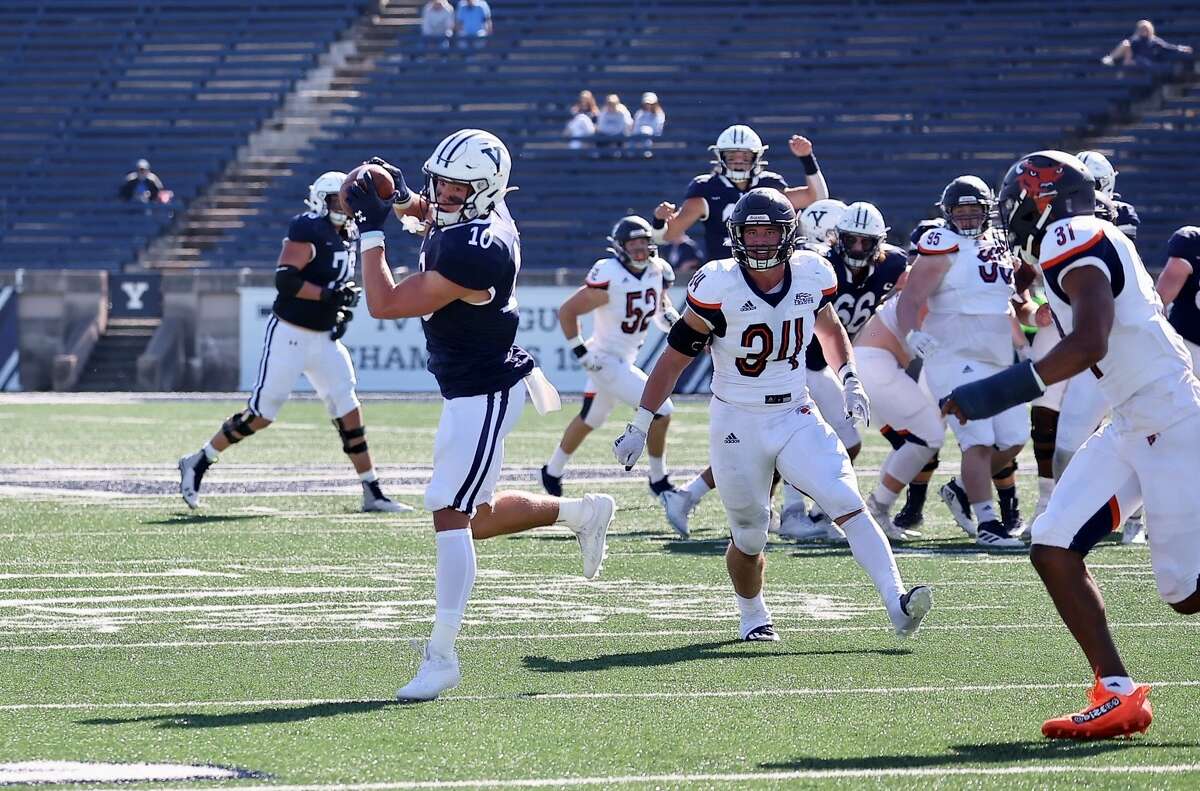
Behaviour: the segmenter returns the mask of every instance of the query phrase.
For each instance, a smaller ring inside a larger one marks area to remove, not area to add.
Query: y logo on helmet
[[[1025,192],[1034,202],[1039,213],[1043,212],[1057,194],[1056,184],[1061,179],[1064,172],[1064,166],[1037,167],[1028,160],[1024,160],[1018,167],[1017,182]]]
[[[497,174],[499,173],[500,169],[501,155],[499,149],[492,147],[481,148],[481,153],[487,156],[494,164]]]

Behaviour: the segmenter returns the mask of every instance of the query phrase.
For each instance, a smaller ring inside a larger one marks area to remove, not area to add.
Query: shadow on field
[[[143,524],[172,526],[183,525],[193,525],[263,519],[261,515],[244,514],[240,515],[228,514],[195,514],[188,512],[181,512],[165,518],[148,520]]]
[[[730,651],[722,649],[747,645],[741,640],[724,640],[653,650],[608,654],[589,658],[570,660],[560,660],[542,656],[525,656],[522,661],[526,669],[536,672],[590,672],[616,668],[672,665],[691,661],[741,659],[748,657],[745,651]],[[902,656],[911,653],[908,649],[887,648],[883,649],[837,649],[794,651],[770,651],[761,655],[769,657],[855,655],[873,654],[887,656]]]
[[[140,723],[158,723],[156,727],[165,729],[184,728],[209,728],[288,723],[351,714],[368,713],[391,705],[400,705],[394,700],[369,700],[341,703],[324,703],[290,707],[270,707],[262,709],[220,713],[200,713],[192,712],[170,713],[124,718],[95,718],[78,720],[77,724],[107,726]]]
[[[773,770],[861,770],[950,766],[960,766],[966,763],[1009,763],[1034,760],[1069,759],[1089,758],[1127,749],[1196,747],[1194,743],[1148,743],[1134,739],[1117,741],[1075,742],[1060,740],[1025,740],[973,745],[951,745],[948,752],[930,755],[899,755],[832,758],[802,757],[788,761],[760,763],[759,768]]]

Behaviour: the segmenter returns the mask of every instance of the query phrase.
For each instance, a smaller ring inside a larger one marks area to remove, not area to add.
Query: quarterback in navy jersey
[[[1162,301],[1168,310],[1168,321],[1182,338],[1192,358],[1194,370],[1200,370],[1200,226],[1184,226],[1176,231],[1169,239],[1167,247],[1168,260],[1156,283],[1156,289]]]
[[[516,278],[521,264],[519,233],[505,203],[511,166],[509,151],[496,136],[478,129],[463,129],[442,140],[424,164],[425,186],[418,195],[408,189],[401,170],[377,158],[370,162],[389,171],[396,186],[393,196],[379,196],[370,173],[365,173],[349,188],[347,199],[358,226],[368,310],[375,319],[422,317],[431,370],[443,395],[443,411],[435,434],[432,476],[425,493],[425,508],[432,512],[436,543],[435,615],[431,638],[421,649],[421,662],[415,677],[396,694],[400,700],[431,700],[461,682],[455,643],[477,572],[473,541],[561,523],[576,535],[583,558],[583,574],[590,579],[599,573],[606,549],[606,535],[617,507],[609,495],[588,494],[578,499],[495,491],[501,471],[505,439],[519,420],[528,390],[539,413],[560,409],[559,397],[529,355],[514,343],[518,325]],[[383,227],[391,214],[416,218],[428,228],[420,254],[420,271],[396,283],[386,260]]]
[[[661,245],[678,241],[692,225],[699,221],[703,223],[705,260],[725,259],[732,255],[726,223],[734,205],[750,189],[762,187],[774,188],[783,193],[797,212],[815,201],[828,197],[827,187],[812,152],[812,143],[797,134],[790,139],[789,146],[793,154],[801,159],[806,173],[806,186],[791,188],[780,174],[764,170],[767,161],[762,157],[768,148],[750,127],[736,124],[724,130],[710,149],[714,154],[712,173],[696,176],[689,185],[682,206],[678,208],[670,202],[661,202],[654,212],[655,243]]]
[[[414,510],[409,506],[395,502],[384,496],[367,447],[361,409],[355,391],[356,380],[349,353],[340,340],[353,316],[351,310],[359,301],[360,289],[353,283],[357,231],[338,192],[347,174],[334,171],[323,173],[309,188],[307,211],[292,218],[277,265],[275,283],[278,292],[266,328],[264,346],[256,380],[246,408],[230,417],[201,449],[179,460],[181,495],[190,508],[197,508],[202,477],[221,451],[271,425],[302,372],[308,378],[325,405],[342,440],[342,444],[362,482],[364,511],[396,512]]]

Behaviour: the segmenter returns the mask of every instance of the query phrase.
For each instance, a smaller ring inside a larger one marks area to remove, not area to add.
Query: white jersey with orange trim
[[[1004,365],[1012,361],[1011,300],[1015,293],[1013,282],[1015,260],[1007,244],[995,230],[989,229],[976,238],[962,236],[947,228],[933,228],[923,234],[917,244],[918,254],[927,256],[948,255],[952,262],[938,287],[928,299],[929,313],[922,328],[939,342],[941,352],[969,359]]]
[[[593,332],[587,343],[590,350],[610,355],[627,362],[634,360],[645,340],[652,317],[660,311],[664,292],[674,281],[673,268],[663,259],[656,256],[651,258],[646,267],[639,272],[626,267],[614,256],[595,261],[585,280],[586,287],[607,290],[608,302],[593,311],[594,321]]]
[[[1073,317],[1069,299],[1061,287],[1063,277],[1079,267],[1093,266],[1110,280],[1115,306],[1114,320],[1105,357],[1082,376],[1095,376],[1112,409],[1115,428],[1149,436],[1200,410],[1200,385],[1192,374],[1189,355],[1181,339],[1164,317],[1158,293],[1132,242],[1111,223],[1093,216],[1078,216],[1057,221],[1048,226],[1040,248],[1039,262],[1047,284],[1046,295],[1056,322],[1064,335],[1072,331]]]
[[[771,294],[758,290],[743,267],[734,258],[709,262],[694,275],[688,285],[687,304],[712,330],[713,394],[726,403],[742,405],[766,405],[808,402],[804,351],[811,340],[817,310],[836,295],[837,278],[829,262],[815,252],[797,251],[785,268],[783,282]]]

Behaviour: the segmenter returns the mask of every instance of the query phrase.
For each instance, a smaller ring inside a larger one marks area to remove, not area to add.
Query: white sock
[[[879,528],[866,512],[862,511],[840,525],[848,540],[853,557],[868,574],[880,595],[894,624],[906,623],[908,619],[900,606],[900,598],[905,592],[890,544]]]
[[[1135,685],[1130,676],[1105,676],[1100,679],[1102,685],[1107,689],[1122,695],[1128,695],[1134,693]]]
[[[437,551],[435,591],[436,611],[434,625],[428,647],[431,654],[447,657],[454,653],[454,645],[475,579],[477,566],[475,550],[470,528],[436,532]]]
[[[988,521],[994,521],[998,519],[993,501],[989,500],[983,502],[971,504],[971,509],[976,519],[977,523],[981,524]]]
[[[564,452],[561,447],[557,447],[554,451],[546,466],[548,474],[555,477],[561,477],[565,470],[565,468],[571,457],[571,454]]]
[[[664,457],[648,456],[649,470],[649,478],[651,482],[656,482],[662,480],[666,475]]]
[[[887,508],[894,504],[898,498],[899,492],[893,492],[880,482],[873,490],[872,495],[877,503]]]
[[[1052,478],[1043,478],[1039,477],[1038,479],[1039,499],[1048,499],[1055,487],[1056,480]]]
[[[203,446],[202,451],[210,463],[216,462],[219,456],[218,452],[212,445],[210,441]]]
[[[698,503],[711,489],[701,474],[694,479],[685,487],[693,503]]]
[[[759,594],[751,598],[744,598],[735,593],[737,603],[742,624],[753,628],[772,621],[761,590]]]
[[[377,481],[378,477],[374,468],[373,467],[359,474],[361,481],[365,483],[369,483]]]
[[[555,523],[565,525],[574,532],[578,532],[579,529],[590,515],[590,510],[583,499],[569,498],[559,498],[559,512]]]

